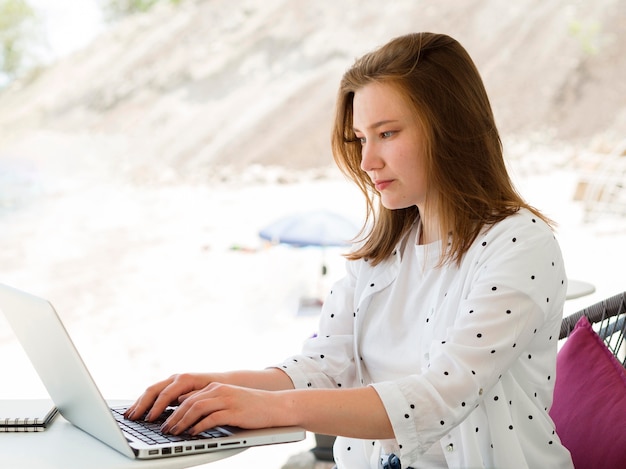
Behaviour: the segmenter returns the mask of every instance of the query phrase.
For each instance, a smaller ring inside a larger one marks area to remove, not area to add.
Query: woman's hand
[[[176,374],[147,388],[137,401],[129,407],[124,416],[131,420],[141,419],[147,411],[148,412],[144,420],[152,421],[159,417],[168,405],[178,405],[181,401],[194,392],[204,388],[213,381],[211,375],[205,374],[199,374],[188,373],[184,374]]]
[[[166,421],[161,428],[164,433],[179,434],[185,431],[193,435],[216,426],[228,425],[251,429],[293,425],[289,420],[291,414],[285,406],[285,393],[277,391],[267,391],[213,382],[199,391],[181,397],[179,406]]]

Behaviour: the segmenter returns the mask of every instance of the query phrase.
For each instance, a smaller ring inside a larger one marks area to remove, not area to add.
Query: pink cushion
[[[626,371],[609,350],[602,340],[592,328],[587,318],[583,316],[579,321],[559,352],[557,358],[557,369],[553,405],[549,413],[556,425],[557,433],[565,447],[569,448],[576,469],[586,468],[593,469],[626,467]]]

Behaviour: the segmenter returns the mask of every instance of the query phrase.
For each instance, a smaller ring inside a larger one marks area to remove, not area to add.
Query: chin
[[[398,203],[394,203],[382,200],[382,204],[386,209],[391,210],[399,210],[404,209],[415,206],[415,204]]]

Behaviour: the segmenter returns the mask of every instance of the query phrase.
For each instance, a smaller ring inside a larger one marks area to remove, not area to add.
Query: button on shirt
[[[403,467],[501,468],[573,468],[569,452],[562,446],[548,414],[554,385],[557,342],[567,284],[560,248],[549,226],[525,209],[482,231],[460,263],[437,267],[444,242],[416,246],[419,224],[406,236],[389,259],[373,267],[367,260],[347,261],[347,275],[334,285],[322,309],[318,335],[306,341],[301,354],[280,364],[297,388],[332,388],[374,386],[393,426],[395,440],[372,441],[338,437],[333,451],[339,469],[379,468],[381,454],[393,453],[399,456]]]

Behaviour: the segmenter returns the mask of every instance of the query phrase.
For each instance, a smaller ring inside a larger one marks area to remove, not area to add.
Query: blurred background
[[[447,33],[462,42],[480,69],[499,125],[512,177],[525,198],[559,223],[558,232],[570,277],[592,283],[596,292],[566,303],[566,314],[624,290],[626,223],[626,0],[516,0],[397,0],[393,2],[366,0],[263,0],[0,0],[0,281],[52,300],[106,398],[134,398],[149,384],[174,372],[266,367],[299,350],[301,341],[316,331],[316,311],[301,309],[302,298],[318,298],[343,272],[342,247],[271,245],[258,232],[278,218],[311,210],[334,211],[360,226],[364,213],[360,194],[335,170],[328,141],[336,89],[342,73],[360,55],[405,32],[428,31]],[[20,377],[0,386],[0,397],[39,397],[47,395],[0,314],[0,355],[16,359],[0,362],[2,372]],[[313,445],[309,440],[300,444],[246,451],[235,458],[267,461],[267,468],[277,468],[293,453]]]

